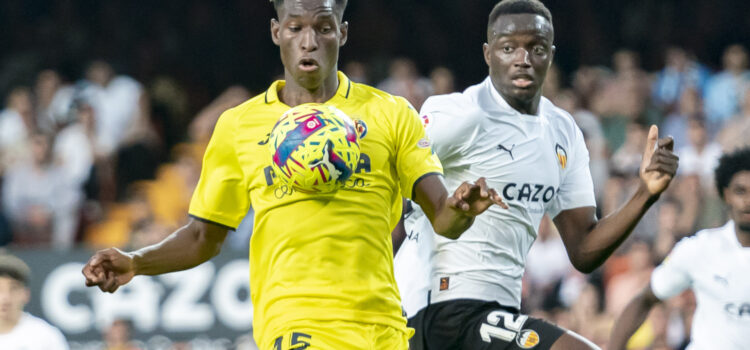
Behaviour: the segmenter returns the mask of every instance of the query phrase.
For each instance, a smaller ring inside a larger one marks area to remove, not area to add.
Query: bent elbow
[[[571,259],[571,262],[574,268],[578,271],[585,274],[589,274],[596,270],[596,269],[601,265],[597,263],[592,261],[587,261],[580,259]]]

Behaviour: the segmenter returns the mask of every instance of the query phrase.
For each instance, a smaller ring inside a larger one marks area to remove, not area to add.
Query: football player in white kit
[[[750,348],[750,272],[750,147],[722,156],[715,172],[716,185],[720,195],[728,206],[731,220],[721,227],[702,231],[677,243],[668,257],[652,273],[650,284],[630,302],[618,319],[613,330],[609,348],[613,350],[625,349],[627,341],[643,322],[653,306],[688,289],[692,289],[696,295],[697,306],[693,317],[690,343],[686,349],[708,349],[737,350]]]
[[[483,47],[490,74],[484,81],[459,93],[431,97],[423,105],[421,114],[434,151],[442,161],[447,188],[455,188],[464,181],[485,177],[489,187],[498,190],[509,209],[494,206],[476,218],[472,227],[455,240],[434,235],[419,209],[405,219],[407,236],[396,258],[396,274],[409,324],[417,332],[410,342],[411,349],[589,349],[596,347],[579,336],[544,321],[519,314],[522,280],[527,252],[537,236],[537,230],[544,214],[549,214],[561,235],[571,261],[578,270],[589,273],[602,264],[627,237],[642,216],[668,186],[677,169],[678,159],[672,152],[672,138],[658,139],[658,128],[651,126],[640,172],[640,186],[623,207],[601,220],[597,220],[593,186],[588,165],[589,158],[582,134],[571,116],[541,96],[541,88],[554,53],[552,16],[539,0],[506,0],[496,4],[489,17],[487,42]]]

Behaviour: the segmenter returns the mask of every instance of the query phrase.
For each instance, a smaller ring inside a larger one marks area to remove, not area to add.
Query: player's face
[[[346,42],[348,27],[347,22],[341,22],[340,14],[336,8],[334,0],[286,0],[279,12],[279,20],[273,19],[271,25],[272,39],[280,48],[282,62],[285,68],[287,77],[291,77],[294,81],[307,90],[314,90],[321,86],[325,79],[335,75],[340,47]]]
[[[746,232],[750,232],[750,171],[742,171],[735,174],[732,178],[728,187],[724,191],[724,198],[730,209],[731,218],[736,222],[740,229]]]
[[[488,30],[488,43],[484,44],[484,55],[494,86],[506,100],[516,101],[527,103],[541,96],[541,87],[551,64],[555,49],[553,45],[553,28],[550,22],[541,16],[532,14],[512,14],[499,16]]]
[[[22,283],[10,277],[0,276],[0,321],[16,321],[22,312],[24,307],[29,302],[29,291]]]

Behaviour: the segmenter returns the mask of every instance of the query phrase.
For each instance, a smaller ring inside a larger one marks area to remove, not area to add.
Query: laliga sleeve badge
[[[516,337],[516,342],[519,347],[523,349],[531,349],[540,343],[540,339],[539,335],[536,331],[528,329],[524,329],[519,332]]]
[[[428,148],[432,145],[431,144],[430,140],[426,138],[421,138],[417,143],[417,147],[424,149]]]

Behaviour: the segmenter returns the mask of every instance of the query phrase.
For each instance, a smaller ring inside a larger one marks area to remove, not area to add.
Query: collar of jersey
[[[485,91],[484,101],[483,106],[486,111],[490,112],[491,116],[499,115],[504,116],[520,117],[530,121],[540,121],[544,111],[547,102],[546,98],[542,97],[540,102],[538,115],[525,114],[518,111],[509,105],[499,92],[495,89],[490,77],[488,75],[483,84],[483,88]]]
[[[340,99],[347,100],[351,94],[352,84],[345,74],[338,70],[337,75],[339,84],[335,95],[324,103],[334,103]],[[278,91],[285,86],[285,80],[277,80],[271,84],[268,90],[266,90],[264,100],[266,104],[275,104],[273,103],[285,104],[278,99]]]

